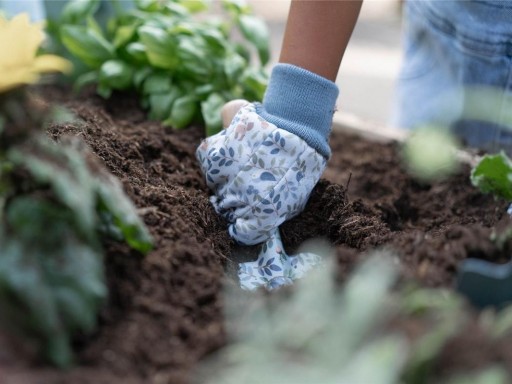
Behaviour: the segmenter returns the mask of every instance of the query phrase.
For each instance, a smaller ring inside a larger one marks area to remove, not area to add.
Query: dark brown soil
[[[20,358],[14,351],[0,353],[0,383],[186,383],[198,360],[226,343],[221,292],[223,284],[238,285],[229,272],[233,268],[232,243],[226,232],[226,225],[216,215],[208,201],[208,192],[193,154],[203,134],[200,126],[181,131],[169,130],[154,122],[148,122],[131,96],[119,96],[107,103],[95,96],[86,95],[68,100],[61,91],[45,90],[45,98],[68,106],[82,122],[49,126],[48,134],[57,141],[66,135],[79,136],[87,143],[112,173],[122,181],[126,191],[135,203],[155,239],[155,250],[143,257],[116,243],[107,244],[106,264],[111,300],[101,313],[99,330],[94,335],[77,340],[77,367],[67,372],[58,372],[33,359]],[[343,279],[368,250],[383,246],[394,249],[402,263],[404,279],[411,279],[432,287],[452,287],[458,262],[467,257],[479,257],[499,261],[508,259],[489,239],[494,227],[505,218],[506,203],[478,193],[469,183],[468,168],[462,168],[458,174],[446,180],[429,185],[416,182],[402,169],[396,145],[373,143],[335,131],[330,142],[334,153],[322,181],[317,186],[304,213],[282,226],[283,238],[288,251],[294,251],[304,240],[323,236],[336,246],[339,279]],[[512,350],[485,340],[486,349],[473,348],[485,337],[476,331],[451,342],[438,365],[440,374],[450,372],[450,366],[469,367],[477,362],[504,361],[512,371]],[[456,359],[450,351],[468,345],[473,355]]]

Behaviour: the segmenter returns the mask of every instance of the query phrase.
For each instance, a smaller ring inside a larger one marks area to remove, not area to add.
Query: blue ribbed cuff
[[[289,64],[277,64],[273,69],[262,104],[256,103],[256,112],[267,121],[300,137],[323,156],[329,158],[331,153],[328,141],[332,123],[332,119],[339,90],[335,83],[305,69]]]

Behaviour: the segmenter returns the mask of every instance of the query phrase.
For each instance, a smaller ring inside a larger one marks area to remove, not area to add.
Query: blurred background
[[[395,80],[399,71],[401,59],[401,0],[364,0],[359,19],[350,42],[347,48],[337,79],[337,83],[340,89],[340,96],[338,100],[338,108],[341,114],[352,114],[364,120],[379,125],[387,125],[391,112],[391,104],[393,97]],[[290,0],[249,0],[255,13],[263,17],[268,23],[271,33],[271,45],[272,51],[271,64],[278,61]]]

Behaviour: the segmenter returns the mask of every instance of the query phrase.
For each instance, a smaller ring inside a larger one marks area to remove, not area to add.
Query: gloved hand
[[[229,220],[229,234],[239,242],[248,245],[256,244],[268,240],[271,234],[280,224],[302,211],[314,186],[317,182],[325,167],[326,160],[303,140],[291,133],[279,128],[260,117],[256,112],[254,104],[246,104],[239,111],[228,128],[219,134],[205,140],[198,150],[198,156],[209,187],[214,193],[211,200],[217,212]]]
[[[328,80],[301,68],[286,64],[278,64],[273,71],[263,104],[246,104],[237,113],[226,129],[202,142],[196,153],[208,185],[214,194],[211,200],[217,212],[229,221],[229,234],[238,242],[248,245],[257,244],[269,239],[279,225],[302,211],[313,188],[321,176],[330,153],[328,141],[334,107],[338,92],[336,85]]]
[[[244,103],[231,121],[226,129],[202,142],[196,153],[209,188],[214,192],[211,201],[216,211],[229,222],[229,234],[241,244],[252,245],[264,242],[276,236],[279,225],[300,213],[306,204],[312,190],[321,176],[330,155],[328,141],[338,89],[334,83],[313,73],[289,64],[278,64],[274,69],[262,104]]]

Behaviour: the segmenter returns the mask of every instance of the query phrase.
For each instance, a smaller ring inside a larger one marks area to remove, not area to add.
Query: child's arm
[[[296,256],[293,262],[283,250],[278,228],[283,222],[297,215],[304,208],[313,188],[321,176],[331,153],[328,142],[338,90],[334,80],[360,10],[361,0],[336,0],[332,1],[292,0],[280,61],[273,69],[263,102],[251,104],[234,100],[223,114],[227,128],[220,133],[206,139],[197,150],[197,156],[209,187],[214,193],[210,200],[216,209],[229,223],[228,229],[231,237],[242,244],[251,245],[266,242],[256,262],[245,263],[238,269],[242,288],[252,289],[262,286],[273,289],[303,275],[319,259],[306,255]],[[252,275],[262,265],[266,265],[265,276]],[[301,265],[297,270],[297,260],[301,260]]]
[[[308,70],[328,79],[334,81],[338,72],[342,57],[351,35],[360,11],[362,0],[336,0],[326,1],[304,0],[292,0],[287,23],[281,54],[279,62],[292,64]]]

